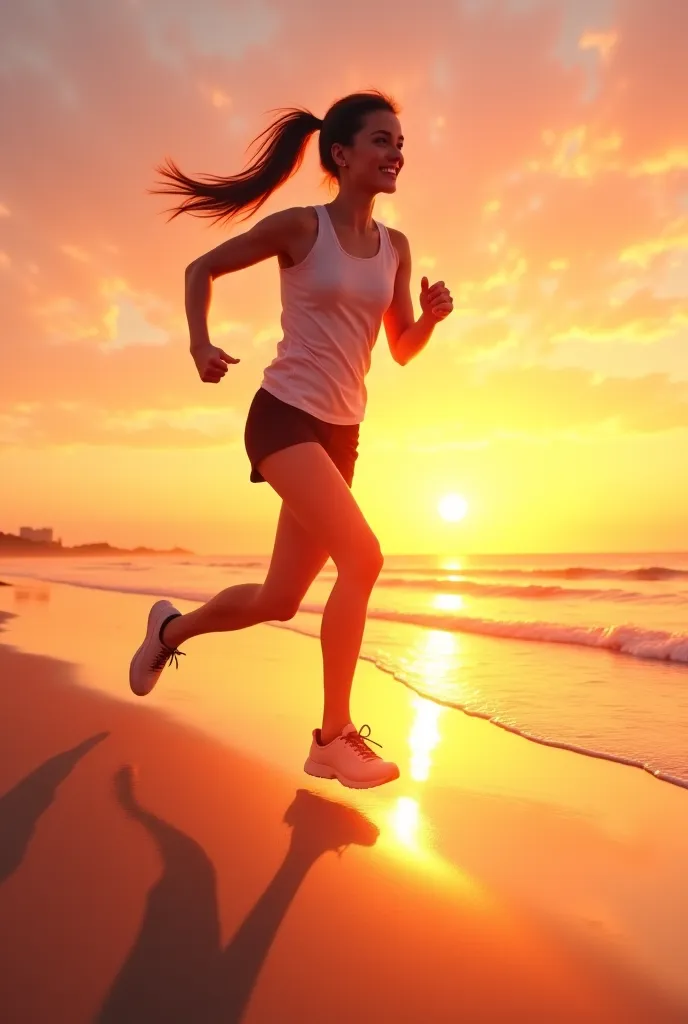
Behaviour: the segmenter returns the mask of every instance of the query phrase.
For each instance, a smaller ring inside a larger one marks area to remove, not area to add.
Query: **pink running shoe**
[[[353,724],[349,724],[338,737],[326,745],[321,744],[319,729],[314,730],[310,753],[304,765],[305,772],[312,776],[327,779],[337,779],[343,785],[349,788],[364,789],[375,787],[393,781],[399,777],[399,770],[396,764],[382,760],[376,753],[371,750],[366,741],[379,745],[370,738],[370,727],[364,724],[358,732]]]
[[[170,620],[182,614],[168,600],[161,600],[152,605],[149,614],[145,638],[133,657],[130,665],[129,678],[131,690],[138,696],[144,696],[152,690],[167,663],[174,662],[178,668],[178,655],[184,656],[184,652],[170,648],[159,639],[164,625]]]

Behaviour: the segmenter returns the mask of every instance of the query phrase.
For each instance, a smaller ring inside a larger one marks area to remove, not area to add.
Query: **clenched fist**
[[[240,360],[229,355],[220,348],[211,344],[192,350],[192,355],[201,380],[207,383],[219,383],[226,373],[228,364],[237,364]]]
[[[453,301],[450,293],[442,280],[429,287],[428,277],[423,277],[421,283],[420,303],[423,314],[436,321],[440,321],[447,317],[453,310]]]

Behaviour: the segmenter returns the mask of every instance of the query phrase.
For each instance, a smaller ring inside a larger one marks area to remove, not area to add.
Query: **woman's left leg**
[[[167,623],[162,638],[166,645],[173,649],[192,637],[205,633],[237,630],[268,621],[290,619],[295,615],[306,593],[327,560],[327,553],[320,543],[305,530],[284,503],[280,512],[270,565],[263,584],[241,584],[226,588],[200,607]]]

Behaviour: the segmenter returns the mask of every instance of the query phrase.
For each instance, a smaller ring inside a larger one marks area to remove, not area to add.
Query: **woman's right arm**
[[[207,322],[212,292],[212,281],[220,276],[249,267],[270,258],[284,256],[290,259],[290,249],[303,231],[309,228],[305,209],[292,208],[268,216],[257,223],[249,230],[223,243],[191,262],[185,270],[185,303],[190,335],[190,348],[194,357],[212,348]]]

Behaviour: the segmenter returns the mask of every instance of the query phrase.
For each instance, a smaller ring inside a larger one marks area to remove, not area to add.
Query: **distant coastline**
[[[106,542],[99,542],[77,545],[70,547],[57,542],[44,542],[29,540],[14,534],[7,534],[0,531],[0,557],[67,556],[142,555],[193,555],[191,551],[180,547],[164,550],[155,549],[142,546],[131,549],[115,547]]]

